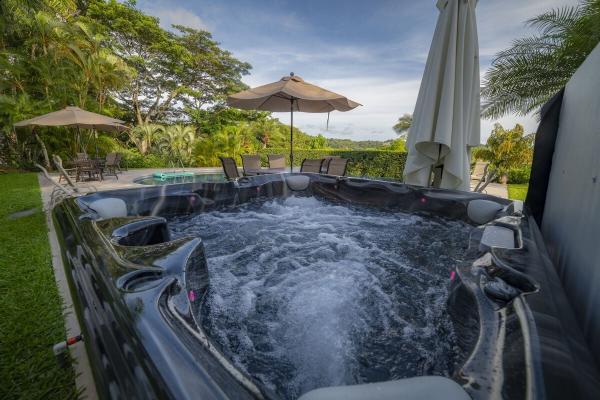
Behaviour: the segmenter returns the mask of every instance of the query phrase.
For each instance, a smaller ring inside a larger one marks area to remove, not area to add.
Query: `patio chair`
[[[344,158],[332,158],[329,162],[326,174],[329,175],[341,176],[345,176],[347,171],[347,167],[349,160]]]
[[[65,186],[72,189],[75,193],[79,193],[82,191],[79,189],[86,189],[90,191],[96,191],[96,188],[94,186],[87,184],[79,183],[75,181],[68,175],[66,171],[63,167],[63,162],[60,156],[54,154],[52,156],[52,160],[55,167],[58,172],[63,178],[66,182]]]
[[[497,170],[493,168],[489,168],[489,165],[486,165],[485,168],[484,172],[479,181],[476,185],[472,192],[475,192],[482,193],[487,186],[497,177]]]
[[[302,162],[300,170],[301,173],[319,173],[321,172],[321,168],[323,161],[323,159],[304,159]]]
[[[339,156],[327,156],[323,158],[323,162],[321,170],[321,173],[327,173],[330,161],[333,159],[340,158]]]
[[[83,152],[84,153],[76,153],[76,161],[87,161],[89,159],[87,153]]]
[[[231,180],[240,178],[239,172],[236,163],[234,159],[230,157],[220,157],[220,158],[225,175],[228,180]]]
[[[102,170],[99,165],[97,161],[87,159],[89,160],[79,160],[73,161],[77,168],[77,175],[76,182],[84,179],[81,177],[87,174],[89,180],[102,180],[103,178]]]
[[[116,159],[115,161],[116,165],[116,169],[118,169],[119,173],[122,173],[122,169],[126,170],[127,172],[127,168],[126,163],[122,168],[121,164],[123,160],[123,154],[117,152],[116,155]]]
[[[106,176],[115,176],[118,181],[117,169],[118,167],[118,153],[113,152],[107,154],[105,159],[104,166],[103,175]]]
[[[241,155],[242,160],[243,174],[246,176],[250,176],[257,175],[256,171],[261,169],[261,161],[259,155]]]
[[[285,156],[283,155],[274,155],[270,154],[266,157],[268,157],[269,168],[284,168],[286,167],[286,163]]]

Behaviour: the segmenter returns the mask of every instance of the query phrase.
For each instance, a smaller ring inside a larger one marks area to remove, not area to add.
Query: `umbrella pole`
[[[95,128],[93,128],[93,132],[94,138],[96,158],[99,158],[98,145],[98,136],[97,132]]]
[[[290,110],[291,114],[290,133],[290,172],[293,172],[293,97],[291,100],[291,105]]]
[[[81,136],[80,128],[81,127],[77,126],[77,136],[76,145],[77,149],[82,149]],[[84,150],[83,150],[84,152],[86,151]]]

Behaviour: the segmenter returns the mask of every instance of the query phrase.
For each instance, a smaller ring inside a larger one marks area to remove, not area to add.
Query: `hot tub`
[[[227,398],[303,399],[373,398],[490,399],[593,398],[600,395],[597,370],[547,255],[535,223],[520,204],[481,194],[413,187],[396,183],[312,174],[264,175],[225,183],[198,182],[95,193],[63,201],[54,209],[68,277],[100,395],[106,398]]]

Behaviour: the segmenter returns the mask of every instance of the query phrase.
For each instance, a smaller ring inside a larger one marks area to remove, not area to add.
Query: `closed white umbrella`
[[[413,122],[407,139],[408,155],[404,173],[404,181],[409,184],[429,186],[432,166],[443,163],[443,171],[439,187],[448,189],[469,190],[470,148],[480,144],[480,114],[479,52],[475,12],[477,0],[438,0],[437,5],[440,12],[428,57],[413,116]]]

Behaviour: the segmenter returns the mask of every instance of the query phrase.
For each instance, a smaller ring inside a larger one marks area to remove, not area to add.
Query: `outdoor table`
[[[100,166],[98,161],[91,159],[89,160],[77,160],[73,163],[77,169],[76,181],[83,180],[81,175],[88,174],[88,181],[95,180],[97,175],[99,181],[103,181],[103,172]]]

